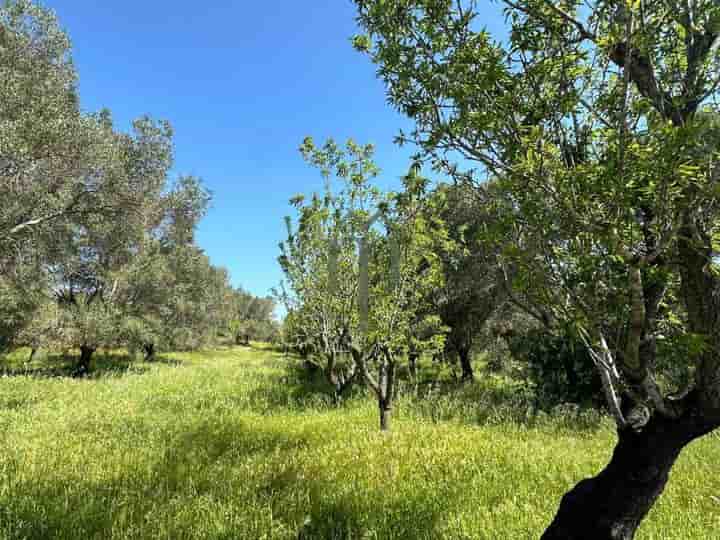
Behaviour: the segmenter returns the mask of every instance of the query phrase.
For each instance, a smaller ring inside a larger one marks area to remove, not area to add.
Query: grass
[[[151,365],[129,362],[120,370],[100,370],[100,376],[83,380],[64,377],[62,370],[0,377],[0,539],[147,539],[537,539],[551,518],[563,493],[582,477],[595,473],[608,460],[614,437],[607,423],[591,416],[569,419],[568,414],[539,415],[523,410],[520,390],[503,379],[487,376],[455,393],[439,388],[419,391],[420,397],[402,398],[396,410],[392,434],[378,433],[375,405],[359,392],[340,408],[331,407],[320,382],[307,380],[280,355],[267,350],[225,349],[211,352],[167,355],[165,362]],[[674,469],[669,488],[638,534],[640,540],[665,540],[714,537],[720,529],[719,437],[709,436],[687,449]]]

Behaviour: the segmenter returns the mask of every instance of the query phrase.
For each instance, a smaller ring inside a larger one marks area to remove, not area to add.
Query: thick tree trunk
[[[143,346],[144,354],[144,360],[149,362],[155,360],[155,356],[156,352],[155,349],[155,345],[152,343],[148,343]]]
[[[469,381],[474,380],[474,374],[472,366],[471,359],[470,350],[466,348],[460,348],[458,351],[462,372],[461,379],[463,381]]]
[[[555,518],[540,540],[632,540],[639,525],[664,489],[671,469],[683,448],[694,439],[706,431],[697,429],[691,419],[672,420],[655,415],[640,433],[628,428],[619,432],[617,444],[610,462],[597,476],[583,480],[564,496]]]
[[[80,352],[81,352],[76,371],[77,375],[83,375],[89,372],[91,367],[91,360],[92,356],[96,349],[94,347],[84,346],[84,345],[80,347]]]

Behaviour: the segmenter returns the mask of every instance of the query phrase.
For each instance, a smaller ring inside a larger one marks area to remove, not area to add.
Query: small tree
[[[300,149],[306,160],[319,168],[326,182],[324,196],[313,195],[307,203],[301,195],[290,201],[297,208],[299,215],[297,229],[293,230],[291,219],[286,219],[288,234],[286,241],[281,244],[280,264],[285,274],[287,287],[282,286],[280,296],[292,317],[293,324],[289,327],[302,350],[311,349],[320,352],[322,363],[318,365],[333,388],[335,401],[339,401],[355,381],[358,367],[355,362],[348,363],[340,361],[342,354],[349,353],[349,339],[356,333],[359,322],[357,313],[358,287],[358,258],[356,233],[359,221],[370,206],[375,205],[380,197],[379,191],[367,185],[366,178],[375,176],[378,170],[371,160],[373,150],[371,146],[359,146],[350,140],[343,150],[331,139],[321,148],[316,147],[311,138],[306,138]],[[333,179],[344,187],[336,194],[332,188]]]
[[[443,286],[443,275],[439,257],[432,251],[437,231],[428,222],[426,208],[429,203],[426,194],[427,181],[418,176],[414,167],[404,179],[405,191],[391,196],[389,205],[381,210],[383,229],[368,242],[369,233],[360,237],[359,278],[360,297],[359,306],[360,325],[358,339],[350,343],[353,356],[367,383],[377,398],[380,417],[380,430],[390,430],[392,409],[396,391],[398,362],[404,357],[415,358],[426,351],[437,351],[443,347],[444,340],[439,317],[432,312],[428,303],[429,293]],[[363,250],[370,251],[363,258]],[[374,364],[376,375],[370,369]]]

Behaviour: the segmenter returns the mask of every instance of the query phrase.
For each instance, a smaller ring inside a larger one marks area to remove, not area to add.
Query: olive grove
[[[226,270],[214,267],[195,241],[195,229],[210,205],[210,194],[199,179],[188,176],[170,180],[173,157],[172,129],[169,123],[142,117],[134,122],[131,134],[118,131],[108,110],[85,114],[79,106],[77,73],[72,62],[70,42],[51,12],[27,0],[15,0],[0,5],[0,227],[0,353],[18,346],[80,351],[76,374],[89,372],[93,353],[99,348],[125,346],[152,359],[159,348],[195,348],[217,340],[235,316],[231,309],[234,292]],[[254,317],[271,326],[273,303]]]

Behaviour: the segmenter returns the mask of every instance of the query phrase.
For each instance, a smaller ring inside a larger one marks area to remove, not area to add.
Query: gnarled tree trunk
[[[540,540],[632,540],[640,524],[665,488],[671,468],[686,445],[710,430],[701,427],[698,421],[690,415],[676,420],[663,417],[657,413],[639,433],[628,427],[618,432],[618,440],[610,462],[597,476],[582,480],[563,497],[560,507],[553,521]]]

